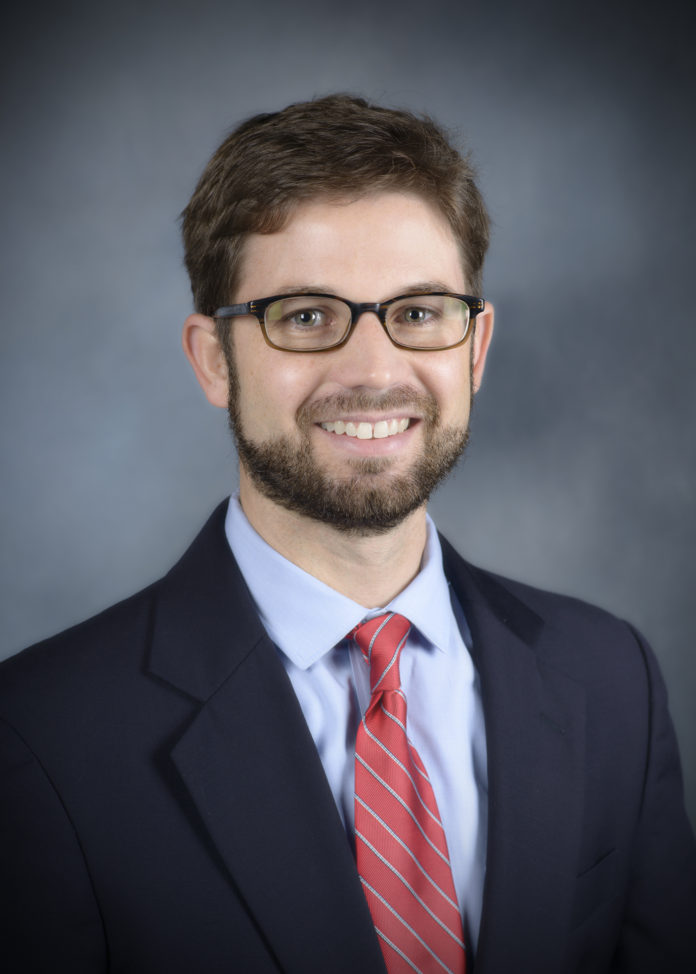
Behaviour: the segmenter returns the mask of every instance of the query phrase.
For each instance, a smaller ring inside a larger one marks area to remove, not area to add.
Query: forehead
[[[434,205],[417,195],[392,192],[385,192],[344,200],[315,200],[299,204],[281,229],[271,234],[251,234],[245,243],[236,301],[244,301],[297,288],[321,288],[355,300],[382,300],[418,284],[430,282],[444,290],[465,291],[465,283],[460,250],[446,218]]]

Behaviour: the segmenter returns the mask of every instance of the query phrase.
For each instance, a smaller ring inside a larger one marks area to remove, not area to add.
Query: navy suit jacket
[[[269,641],[225,539],[223,504],[178,564],[158,583],[95,618],[9,660],[0,669],[0,955],[6,972],[95,972],[384,974],[382,958],[345,833],[304,718],[275,647]],[[683,807],[678,754],[658,668],[651,652],[626,624],[588,605],[511,583],[469,566],[443,541],[446,574],[466,613],[481,681],[489,763],[489,832],[482,922],[477,956],[468,963],[477,974],[593,972],[692,972],[696,965],[696,850]]]

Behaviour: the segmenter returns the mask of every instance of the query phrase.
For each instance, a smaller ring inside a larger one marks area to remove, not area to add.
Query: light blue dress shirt
[[[387,605],[367,610],[284,558],[259,536],[243,513],[238,497],[232,496],[227,510],[226,535],[268,634],[280,653],[314,740],[340,814],[352,842],[354,825],[354,751],[357,728],[370,700],[369,670],[356,643],[344,637],[361,621],[386,609],[405,615],[413,624],[400,660],[401,684],[407,698],[408,733],[429,774],[446,834],[454,879],[468,944],[475,952],[480,922],[487,833],[487,778],[486,747],[479,679],[466,645],[472,641],[461,606],[451,593],[444,574],[440,544],[433,522],[428,517],[426,546],[418,576]]]

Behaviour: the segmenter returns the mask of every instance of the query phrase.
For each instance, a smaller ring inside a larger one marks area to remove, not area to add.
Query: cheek
[[[239,409],[246,434],[250,436],[267,436],[271,430],[288,432],[295,429],[295,417],[297,410],[311,393],[316,384],[304,362],[299,361],[299,357],[268,348],[264,343],[262,348],[239,347],[236,352],[239,393]]]
[[[470,401],[470,352],[467,345],[463,348],[444,353],[440,361],[432,364],[427,376],[423,376],[424,384],[435,397],[440,409],[443,423],[456,423],[468,420]]]

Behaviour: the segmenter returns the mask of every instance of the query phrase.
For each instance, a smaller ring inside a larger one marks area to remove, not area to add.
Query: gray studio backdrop
[[[694,77],[687,5],[437,2],[355,0],[332,11],[326,3],[142,2],[33,4],[6,25],[2,73],[2,374],[3,442],[2,651],[5,656],[108,605],[162,574],[190,541],[212,506],[233,489],[237,472],[224,416],[205,402],[179,348],[180,325],[191,307],[176,221],[207,158],[231,126],[248,115],[332,90],[350,90],[390,104],[430,111],[472,148],[495,224],[485,290],[497,307],[497,331],[466,462],[433,499],[438,523],[463,553],[484,566],[599,603],[640,626],[657,649],[667,681],[684,759],[690,812],[696,819],[696,723],[694,517],[696,386],[694,382]]]

